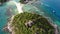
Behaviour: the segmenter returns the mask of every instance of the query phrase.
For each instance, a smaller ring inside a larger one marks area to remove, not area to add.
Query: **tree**
[[[0,3],[3,3],[9,1],[7,0],[0,0]]]
[[[20,3],[25,4],[29,2],[30,1],[34,1],[32,0],[20,0]]]
[[[15,34],[48,34],[49,33],[49,34],[53,34],[54,33],[54,29],[53,26],[51,26],[46,18],[41,15],[33,14],[31,13],[24,12],[24,13],[19,14],[15,16],[13,20],[11,25],[12,25],[12,27],[14,27],[13,31],[15,32]],[[27,23],[27,26],[24,24]],[[53,30],[53,31],[49,31],[49,30]],[[30,27],[29,25],[31,25]],[[50,33],[50,32],[52,32],[52,33]],[[49,31],[49,32],[48,32]]]
[[[20,0],[20,3],[24,4],[26,0]]]

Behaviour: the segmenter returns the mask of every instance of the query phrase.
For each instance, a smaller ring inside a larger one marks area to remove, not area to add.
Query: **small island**
[[[13,17],[15,18],[11,21],[13,22],[10,22],[9,27],[10,25],[10,29],[8,29],[12,31],[9,31],[13,34],[55,34],[55,29],[54,28],[46,18],[41,15],[40,15],[33,13],[24,12],[19,14]]]

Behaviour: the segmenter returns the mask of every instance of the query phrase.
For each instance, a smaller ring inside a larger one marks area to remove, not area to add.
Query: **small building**
[[[30,20],[24,24],[27,26],[30,27],[32,26],[33,23],[34,25],[34,22]]]

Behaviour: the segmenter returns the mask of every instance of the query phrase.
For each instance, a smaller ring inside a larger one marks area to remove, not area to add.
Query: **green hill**
[[[54,30],[53,26],[51,26],[46,18],[45,18],[41,15],[39,15],[31,13],[24,12],[24,13],[19,14],[15,16],[11,25],[15,28],[12,30],[16,33],[14,34],[54,34]]]

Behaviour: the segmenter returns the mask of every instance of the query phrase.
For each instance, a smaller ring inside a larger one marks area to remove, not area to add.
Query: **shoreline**
[[[10,19],[10,20],[7,24],[7,28],[11,34],[14,34],[13,28],[11,24],[12,20],[13,22],[14,16],[14,14]]]
[[[13,29],[11,25],[12,20],[13,22],[14,15],[12,16],[8,19],[8,23],[7,24],[3,29],[5,31],[7,31],[12,34],[13,33],[14,33],[12,29]]]
[[[13,28],[15,28],[11,26],[11,22],[13,21],[14,15],[10,18],[9,19],[9,20],[6,27],[7,28],[10,33],[11,31],[11,34],[14,34]],[[15,3],[15,4],[17,8],[19,13],[23,13],[22,6],[23,8],[23,4],[19,3],[16,3],[15,1],[11,1],[14,3]],[[53,23],[49,23],[55,28],[55,34],[59,33],[58,32],[57,29],[57,25],[54,25]],[[49,22],[50,22],[50,21],[49,20]]]
[[[16,5],[18,12],[19,13],[23,13],[22,7],[25,5],[20,3],[21,2],[18,3],[14,1],[10,1],[12,2]]]
[[[54,21],[50,19],[52,18],[46,17],[45,17],[48,21],[51,26],[53,26],[55,31],[53,32],[56,34],[58,34],[59,33],[58,28],[58,26],[52,22]]]
[[[14,34],[13,28],[15,27],[11,26],[11,22],[12,22],[14,17],[13,15],[10,19],[9,23],[8,21],[6,28],[7,26],[8,31],[12,34]],[[59,27],[55,24],[49,22],[51,26],[52,25],[53,26],[55,30],[54,33],[57,34],[58,34],[58,32],[57,27]]]
[[[11,22],[13,21],[14,15],[12,15],[8,20],[8,21],[7,25],[2,29],[5,30],[6,30],[12,34],[14,34],[13,28],[15,28],[11,26]],[[23,13],[22,7],[25,6],[23,4],[15,2],[16,1],[9,1],[12,2],[16,5],[18,12],[19,13]]]
[[[11,34],[14,34],[13,28],[15,28],[11,26],[11,22],[13,21],[14,15],[10,18],[10,20],[7,25],[7,29],[8,29],[10,33],[11,31]],[[14,3],[15,3],[16,7],[17,7],[18,13],[23,13],[22,6],[23,8],[23,4],[15,2],[16,1],[10,1]]]

